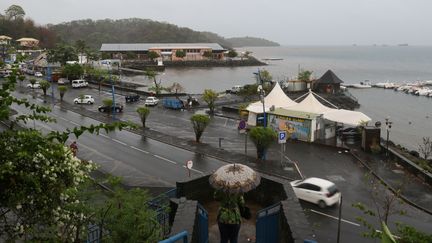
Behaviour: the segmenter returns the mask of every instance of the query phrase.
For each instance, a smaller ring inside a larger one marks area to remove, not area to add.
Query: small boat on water
[[[363,82],[361,82],[358,84],[352,84],[349,86],[353,88],[362,89],[371,88],[372,86],[368,80],[367,80]]]

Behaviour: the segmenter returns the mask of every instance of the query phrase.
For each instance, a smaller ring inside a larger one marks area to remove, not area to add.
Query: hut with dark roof
[[[329,93],[333,94],[339,92],[340,90],[340,84],[344,82],[338,77],[336,75],[333,71],[329,70],[320,78],[315,81],[313,86],[313,90],[318,93]]]

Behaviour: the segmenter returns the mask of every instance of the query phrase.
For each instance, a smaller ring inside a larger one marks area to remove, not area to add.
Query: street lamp
[[[112,117],[114,121],[115,119],[115,113],[116,113],[115,109],[116,105],[115,100],[115,92],[114,81],[111,75],[112,70],[112,66],[111,65],[113,64],[110,64],[109,69],[109,78],[111,82],[112,99],[113,103],[112,110],[113,115]]]
[[[387,134],[386,141],[386,157],[388,157],[389,147],[389,134],[392,126],[392,122],[390,121],[390,117],[388,117],[385,119],[386,129]]]
[[[261,102],[262,102],[263,106],[263,120],[264,118],[263,124],[263,126],[265,129],[267,121],[266,123],[265,103],[265,92],[263,87],[264,83],[262,79],[260,74],[260,70],[258,70],[258,77],[261,84],[259,86],[258,84],[257,92],[259,93]]]

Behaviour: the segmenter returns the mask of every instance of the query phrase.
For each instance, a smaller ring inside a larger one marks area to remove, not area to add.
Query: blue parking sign
[[[286,143],[287,134],[286,131],[280,131],[278,134],[278,142],[279,144],[284,143]]]

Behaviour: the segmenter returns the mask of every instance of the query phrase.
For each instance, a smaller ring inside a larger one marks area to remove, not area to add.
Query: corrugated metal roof
[[[217,50],[221,51],[225,49],[217,43],[103,43],[101,47],[100,51],[147,51],[150,49],[178,49],[199,48],[201,49],[210,48],[213,50]]]

